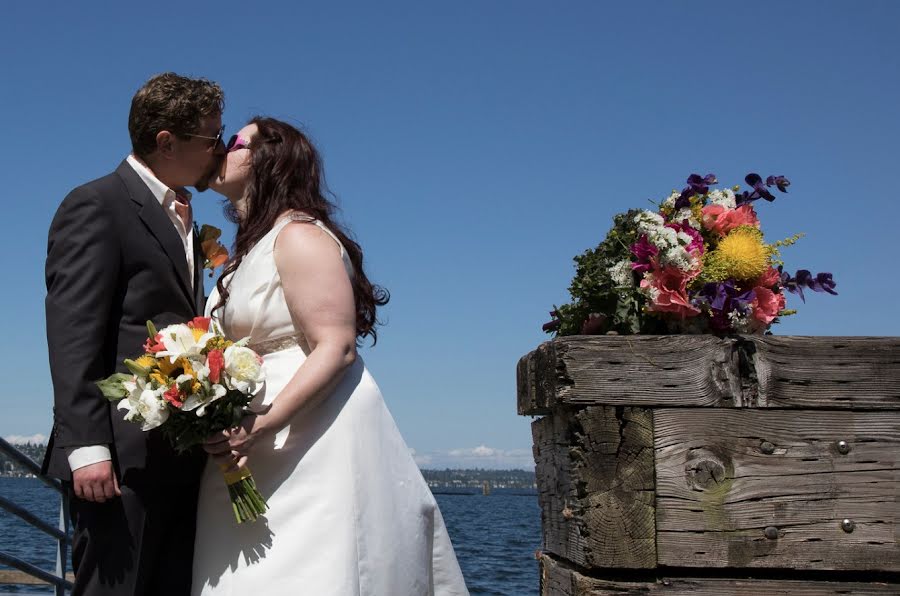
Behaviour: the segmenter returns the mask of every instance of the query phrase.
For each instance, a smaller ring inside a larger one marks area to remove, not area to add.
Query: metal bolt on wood
[[[837,445],[838,451],[842,454],[846,454],[850,452],[851,448],[849,444],[846,441],[842,440],[837,443]]]

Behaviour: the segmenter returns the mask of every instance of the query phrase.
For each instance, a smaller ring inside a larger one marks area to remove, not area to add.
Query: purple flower
[[[831,273],[825,272],[821,272],[813,276],[809,270],[798,270],[795,276],[791,277],[780,265],[778,269],[781,276],[781,283],[783,288],[794,294],[798,294],[805,303],[805,297],[803,289],[807,288],[817,292],[825,292],[834,295],[838,295],[835,290],[836,284]]]
[[[790,184],[790,181],[781,175],[777,176],[773,176],[769,175],[766,180],[766,185],[770,187],[774,185],[778,188],[779,191],[783,193],[787,193],[787,188]]]
[[[787,188],[790,184],[789,180],[783,176],[768,176],[764,184],[760,175],[754,173],[750,173],[745,177],[745,181],[754,191],[745,191],[736,195],[736,202],[738,206],[762,198],[770,202],[775,200],[775,196],[768,190],[767,186],[776,186],[780,192],[787,193]]]
[[[816,275],[815,282],[816,285],[810,287],[815,291],[823,291],[832,295],[837,295],[837,292],[833,290],[836,286],[836,283],[833,279],[831,272],[821,272]]]
[[[745,178],[746,183],[754,189],[755,193],[759,195],[759,197],[771,202],[775,200],[775,196],[771,194],[759,175],[755,173],[750,173]]]
[[[755,298],[755,293],[752,289],[744,291],[737,289],[732,281],[714,283],[706,283],[697,295],[698,301],[707,304],[714,310],[722,311],[726,313],[736,310],[745,312],[748,305],[752,303]]]
[[[698,174],[691,174],[687,180],[688,186],[684,189],[679,197],[676,201],[674,206],[676,210],[689,206],[690,202],[689,199],[696,195],[703,195],[707,193],[709,185],[717,183],[716,175],[712,174],[702,177]]]
[[[544,332],[553,332],[558,331],[561,326],[562,322],[558,317],[558,311],[554,310],[549,313],[553,320],[546,323],[541,327]]]
[[[753,290],[742,291],[736,288],[731,280],[717,283],[707,283],[693,296],[693,303],[699,307],[705,305],[710,308],[709,319],[709,325],[713,331],[721,333],[728,333],[733,331],[732,324],[729,314],[735,311],[745,315],[756,296]]]
[[[691,174],[687,180],[689,187],[693,189],[696,194],[706,194],[708,191],[708,186],[711,184],[716,184],[717,180],[715,174],[708,174],[707,176],[703,177],[697,174]]]

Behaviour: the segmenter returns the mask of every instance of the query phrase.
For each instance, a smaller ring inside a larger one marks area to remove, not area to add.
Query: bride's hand
[[[245,466],[249,454],[255,446],[268,432],[262,416],[251,413],[244,416],[239,425],[233,428],[224,430],[209,437],[203,445],[204,450],[213,457],[220,466],[225,467],[229,470],[239,469]]]

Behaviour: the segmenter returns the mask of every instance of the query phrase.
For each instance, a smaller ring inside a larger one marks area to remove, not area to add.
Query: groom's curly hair
[[[188,133],[197,133],[202,118],[221,114],[224,109],[224,93],[217,83],[201,78],[190,78],[171,72],[166,72],[150,78],[135,94],[132,100],[128,123],[128,127],[134,154],[143,159],[157,149],[156,137],[159,132],[166,130],[185,140]]]
[[[224,282],[240,265],[244,257],[263,236],[271,230],[281,215],[288,211],[299,211],[318,220],[336,235],[345,249],[353,266],[354,273],[351,279],[356,307],[356,328],[358,340],[371,335],[374,345],[377,341],[376,325],[380,323],[376,317],[376,309],[390,301],[388,291],[370,281],[364,271],[362,249],[334,219],[335,205],[325,197],[326,189],[320,155],[308,137],[291,125],[273,118],[255,117],[247,124],[256,124],[258,131],[250,143],[251,171],[244,195],[247,214],[241,215],[230,203],[226,203],[226,216],[238,226],[233,253],[217,283],[220,299],[214,310],[221,308],[229,297],[228,286]]]

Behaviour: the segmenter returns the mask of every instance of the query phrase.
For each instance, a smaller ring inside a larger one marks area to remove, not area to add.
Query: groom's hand
[[[93,502],[102,503],[121,494],[111,461],[102,461],[76,469],[73,473],[73,482],[75,495],[81,499]]]

